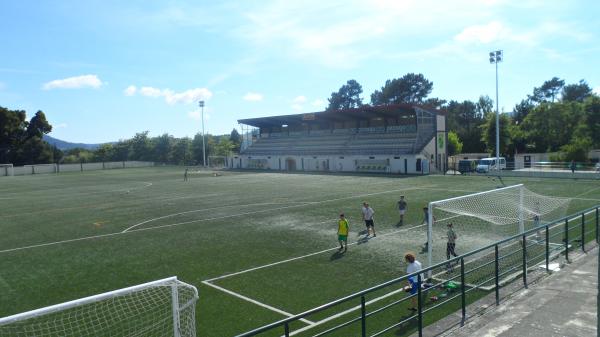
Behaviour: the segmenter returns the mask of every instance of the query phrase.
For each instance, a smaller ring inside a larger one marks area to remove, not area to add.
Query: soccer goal
[[[180,281],[175,277],[164,279],[92,296],[31,311],[6,317],[0,319],[0,337],[23,336],[156,336],[167,336],[182,337],[195,336],[195,305],[198,298],[198,293],[195,287]]]
[[[14,171],[13,164],[0,164],[0,176],[12,176],[14,175]]]
[[[428,206],[427,237],[427,255],[429,266],[447,260],[447,240],[448,224],[452,223],[453,229],[458,236],[456,243],[456,252],[460,255],[520,233],[535,227],[541,227],[545,224],[565,216],[570,202],[569,198],[550,197],[535,193],[527,189],[523,184],[501,188],[443,200],[430,202]],[[484,255],[473,255],[473,260],[478,259],[481,261],[466,261],[475,264],[486,265],[490,257]],[[514,241],[511,246],[502,247],[505,251],[505,255],[510,255],[510,251],[521,250]],[[535,236],[531,240],[535,243]],[[559,246],[561,243],[552,243]]]

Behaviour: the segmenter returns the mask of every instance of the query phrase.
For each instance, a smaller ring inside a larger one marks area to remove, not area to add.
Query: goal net
[[[0,164],[0,176],[12,176],[14,175],[14,171],[13,164]]]
[[[544,250],[542,242],[544,234],[542,230],[544,225],[565,216],[570,202],[570,198],[561,198],[541,195],[528,190],[524,185],[520,184],[503,188],[432,202],[428,205],[427,238],[427,252],[429,266],[446,260],[450,254],[447,243],[450,227],[457,236],[454,249],[458,255],[473,251],[484,246],[518,234],[535,227],[541,227],[540,231],[528,238],[533,243],[540,241],[539,250]],[[522,250],[520,241],[515,240],[500,246],[500,254],[503,258],[503,264],[520,263],[522,257],[514,252]],[[473,255],[467,263],[470,268],[480,268],[479,272],[484,274],[487,269],[494,267],[490,263],[494,257],[487,252]],[[530,254],[535,254],[535,246],[530,249]],[[560,242],[550,243],[559,247]],[[471,277],[476,278],[477,273],[472,273]]]
[[[195,305],[198,298],[197,288],[180,281],[175,277],[164,279],[72,301],[11,316],[0,319],[0,336],[116,336],[171,336],[180,337],[195,336]]]

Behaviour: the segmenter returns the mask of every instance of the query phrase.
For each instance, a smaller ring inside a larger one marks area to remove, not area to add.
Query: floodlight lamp
[[[502,56],[497,56],[496,59],[497,62],[501,62],[502,60]]]
[[[495,52],[496,57],[497,56],[501,56],[502,55],[502,51],[500,50],[499,50]]]
[[[489,60],[491,64],[495,63],[495,59],[492,57],[491,56]]]
[[[199,100],[199,107],[204,107],[205,102],[201,100],[200,102]]]
[[[489,54],[490,58],[494,57],[495,55],[495,53],[494,52],[490,52]]]

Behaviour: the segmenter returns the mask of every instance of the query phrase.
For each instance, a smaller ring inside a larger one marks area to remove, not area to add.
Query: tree
[[[564,161],[569,161],[573,160],[577,162],[586,162],[588,159],[588,154],[592,146],[592,139],[587,136],[582,137],[576,137],[568,144],[561,146],[560,150],[564,157],[560,158]]]
[[[185,165],[191,161],[191,138],[186,137],[179,139],[175,139],[172,148],[170,156],[171,160],[174,164],[181,165]]]
[[[481,141],[485,143],[487,152],[495,156],[496,150],[496,115],[493,113],[488,113],[485,118],[485,123],[481,126],[482,130],[482,136]],[[510,143],[509,125],[511,124],[509,115],[503,113],[499,115],[499,127],[500,135],[499,139],[500,143],[500,154],[504,155],[508,154],[507,150]]]
[[[529,96],[530,100],[537,103],[548,102],[550,98],[550,102],[554,102],[556,97],[561,90],[564,86],[565,82],[557,77],[553,77],[552,79],[547,81],[543,83],[541,87],[537,88],[536,86],[533,91],[533,95]]]
[[[485,151],[485,145],[481,140],[482,129],[480,127],[484,121],[481,111],[483,107],[481,106],[478,108],[477,104],[467,100],[462,102],[450,101],[446,107],[447,115],[447,129],[456,132],[459,138],[463,143],[463,152],[470,153],[479,153]]]
[[[12,163],[16,165],[43,163],[54,162],[54,152],[51,146],[42,139],[43,135],[48,133],[52,130],[52,126],[48,122],[43,112],[39,110],[29,122],[26,119],[26,112],[22,110],[10,110],[6,108],[0,107],[0,163]]]
[[[152,154],[150,140],[148,137],[148,131],[143,131],[145,132],[138,133],[130,140],[132,152],[130,159],[137,160],[148,161],[152,159]]]
[[[235,146],[232,141],[224,137],[220,137],[219,141],[214,146],[214,152],[213,150],[214,155],[219,156],[229,156],[233,150]]]
[[[521,124],[525,118],[529,113],[535,106],[529,99],[523,99],[519,104],[515,105],[514,109],[513,110],[513,122],[516,124]]]
[[[174,141],[173,137],[166,133],[162,135],[155,138],[152,143],[153,145],[153,161],[155,161],[163,163],[167,163],[171,162],[170,154],[171,154],[172,145]]]
[[[457,154],[462,153],[463,144],[457,134],[453,131],[449,131],[448,134],[448,155],[451,156]]]
[[[329,104],[326,110],[328,111],[341,110],[353,108],[357,108],[362,106],[362,98],[359,96],[363,93],[362,87],[355,79],[351,79],[336,92],[333,92],[328,100]]]
[[[584,122],[588,129],[589,135],[591,139],[594,148],[600,148],[600,97],[593,95],[585,100],[583,104],[584,118]]]
[[[559,102],[557,103],[543,103],[535,107],[525,118],[521,126],[524,133],[524,137],[527,141],[527,146],[531,148],[536,152],[551,152],[558,151],[562,145],[568,144],[575,132],[576,128],[580,123],[584,116],[582,104],[575,102]]]
[[[432,91],[433,83],[425,78],[423,74],[409,73],[398,79],[387,80],[384,86],[379,90],[377,90],[371,94],[371,101],[372,105],[385,105],[403,103],[422,103]]]
[[[233,151],[237,153],[239,153],[241,147],[242,139],[241,135],[238,132],[235,128],[231,131],[229,139],[234,145],[234,147]]]
[[[203,165],[204,165],[203,160],[203,141],[201,133],[197,133],[194,137],[192,141],[192,147],[191,151],[192,153],[192,158],[196,164]]]
[[[571,84],[564,86],[562,90],[562,96],[561,101],[573,101],[582,102],[588,97],[593,96],[593,91],[591,87],[583,79],[578,82],[580,83]]]
[[[446,100],[433,97],[435,98],[430,98],[426,99],[423,103],[423,105],[433,107],[431,108],[439,109],[443,107],[447,102]]]
[[[113,160],[115,148],[112,144],[101,144],[94,152],[95,161],[99,161],[104,162]]]

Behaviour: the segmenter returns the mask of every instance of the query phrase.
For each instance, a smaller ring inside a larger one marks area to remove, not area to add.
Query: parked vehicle
[[[476,172],[479,173],[486,173],[490,171],[498,170],[498,169],[502,170],[506,169],[506,160],[503,156],[499,158],[499,163],[497,163],[496,157],[489,157],[491,158],[486,158],[480,159],[476,168]]]
[[[458,171],[462,174],[473,172],[475,172],[478,160],[474,159],[466,159],[464,160],[460,160],[458,164]]]

